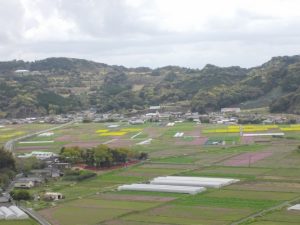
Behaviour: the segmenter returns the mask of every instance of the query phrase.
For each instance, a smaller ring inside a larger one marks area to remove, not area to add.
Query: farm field
[[[294,225],[300,223],[300,212],[288,212],[284,207],[253,219],[252,215],[271,208],[300,199],[300,154],[298,150],[300,131],[294,129],[286,129],[284,137],[252,137],[246,140],[237,133],[230,131],[238,129],[227,126],[217,125],[198,124],[190,122],[177,123],[172,127],[167,127],[163,124],[155,123],[148,123],[141,125],[129,125],[125,123],[118,123],[118,127],[110,128],[111,123],[90,123],[76,124],[54,131],[54,135],[50,137],[33,137],[25,141],[34,143],[17,143],[17,154],[37,150],[58,152],[62,146],[78,146],[84,148],[105,144],[114,147],[127,146],[134,150],[148,152],[149,160],[131,166],[111,170],[99,171],[97,176],[80,182],[72,182],[60,180],[29,190],[34,194],[38,194],[48,191],[58,191],[65,195],[65,199],[55,203],[40,201],[26,202],[27,206],[33,208],[55,225],[81,224],[132,225],[159,224],[180,225],[200,224],[207,225],[225,225],[240,221],[240,224],[269,225]],[[219,189],[209,189],[205,192],[195,195],[133,191],[115,191],[119,185],[126,184],[147,182],[155,177],[168,175],[195,176],[234,178],[241,181]],[[272,132],[281,132],[282,128],[293,128],[289,126],[266,127],[253,125],[246,127],[251,133]],[[184,133],[182,137],[173,137],[179,132]],[[39,141],[54,141],[50,143],[37,143]],[[149,144],[140,144],[150,139]],[[246,218],[250,218],[246,223],[241,222]]]
[[[32,219],[27,219],[25,220],[0,220],[0,225],[37,225],[40,223],[38,223]]]
[[[0,146],[5,144],[5,142],[6,142],[14,138],[15,138],[26,135],[27,134],[33,133],[41,130],[48,129],[55,126],[56,125],[46,124],[19,124],[15,125],[7,125],[3,127],[0,127]]]

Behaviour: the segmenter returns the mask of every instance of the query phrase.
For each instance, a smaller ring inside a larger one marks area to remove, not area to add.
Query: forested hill
[[[300,113],[300,56],[285,57],[274,57],[268,62],[258,67],[246,69],[238,67],[228,67],[224,68],[211,65],[207,65],[202,69],[193,69],[174,66],[170,66],[154,69],[145,67],[133,68],[128,68],[121,66],[113,66],[80,59],[66,58],[50,58],[43,60],[31,62],[17,61],[0,62],[0,117],[22,117],[69,112],[94,107],[100,112],[115,111],[141,110],[151,105],[168,104],[183,105],[201,113],[214,110],[218,110],[222,107],[237,106],[244,108],[270,106],[271,112],[279,112]]]

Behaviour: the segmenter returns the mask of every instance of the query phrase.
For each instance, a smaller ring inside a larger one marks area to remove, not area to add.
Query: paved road
[[[68,123],[67,123],[54,127],[44,130],[29,134],[10,140],[9,141],[5,143],[4,148],[5,149],[12,152],[14,151],[15,143],[24,139],[25,139],[38,135],[42,133],[48,132],[65,127],[70,125],[74,123],[76,121],[72,121]]]

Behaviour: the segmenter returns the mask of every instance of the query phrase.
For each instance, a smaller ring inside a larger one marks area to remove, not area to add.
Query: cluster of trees
[[[16,163],[16,167],[17,171],[23,173],[25,175],[29,174],[29,172],[33,169],[42,169],[46,167],[46,162],[38,159],[35,157],[31,157],[27,158],[17,158],[15,159]]]
[[[139,153],[126,148],[111,148],[105,145],[100,145],[91,149],[82,149],[78,147],[63,147],[60,152],[60,156],[62,161],[73,163],[71,164],[78,163],[84,163],[89,166],[100,167],[108,167],[122,163],[125,163],[131,160],[143,160],[148,157],[147,153]]]
[[[16,163],[14,158],[11,152],[6,151],[3,147],[0,147],[0,187],[5,187],[13,177],[15,175],[16,169]]]
[[[13,199],[17,201],[24,200],[31,200],[32,198],[32,196],[29,191],[25,190],[14,190],[10,192],[10,194]]]

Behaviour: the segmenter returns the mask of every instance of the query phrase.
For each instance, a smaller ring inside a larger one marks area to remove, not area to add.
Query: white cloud
[[[49,1],[41,0],[0,0],[0,60],[7,60],[15,58],[29,60],[55,56],[63,56],[85,58],[112,64],[118,64],[128,66],[149,66],[154,67],[168,65],[177,65],[191,67],[201,67],[207,63],[223,66],[238,65],[249,67],[260,64],[273,56],[298,54],[300,47],[300,32],[298,28],[300,24],[300,2],[296,0],[209,0],[75,0],[53,0]]]

